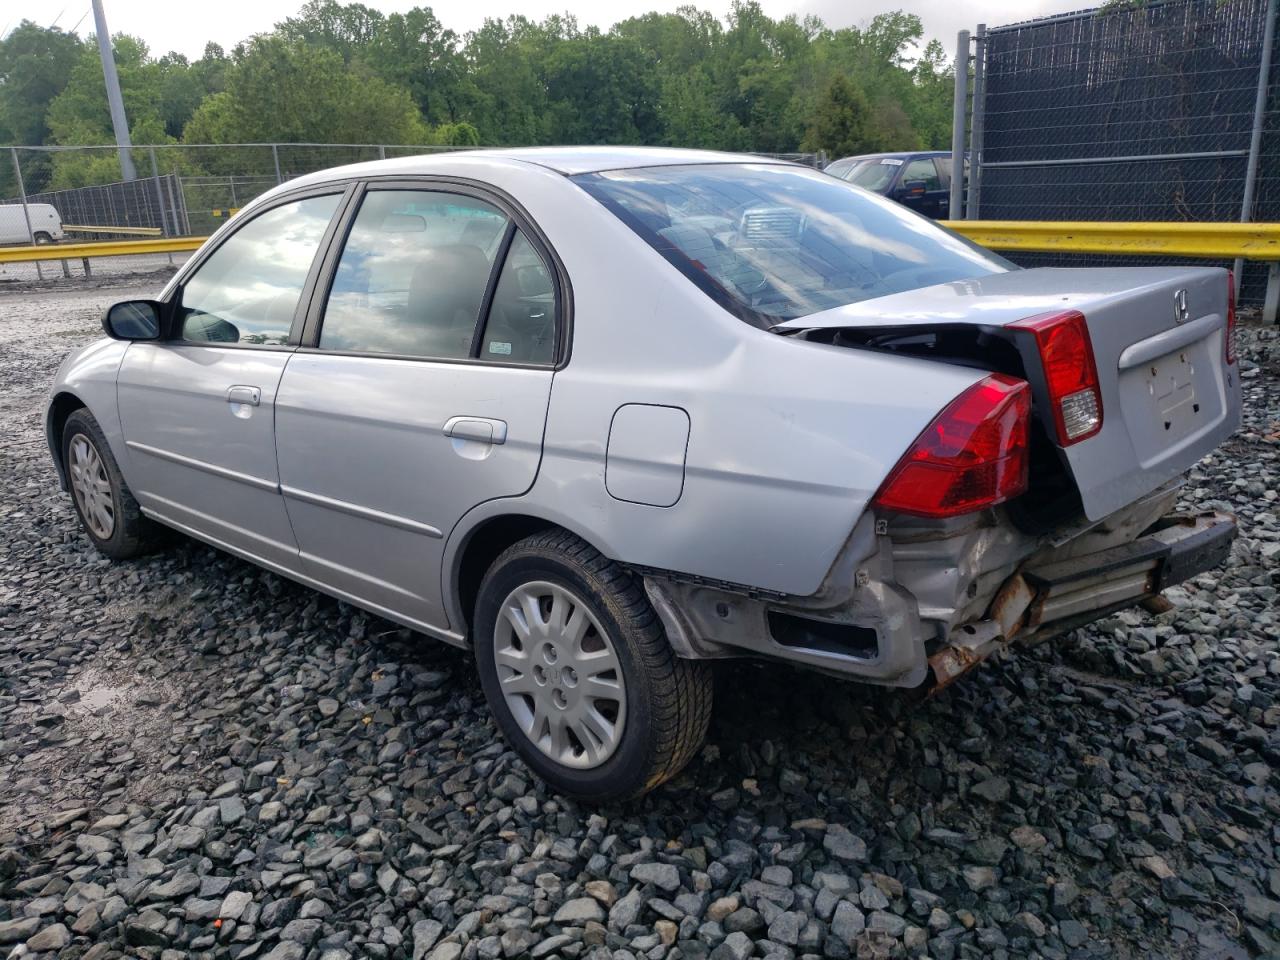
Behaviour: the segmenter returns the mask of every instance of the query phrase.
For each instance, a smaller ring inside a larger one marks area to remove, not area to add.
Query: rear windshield
[[[821,173],[796,166],[744,164],[715,164],[641,168],[580,175],[574,179],[708,294],[739,317],[764,328],[835,307],[944,282],[968,279],[1013,269],[1012,264],[899,205]]]

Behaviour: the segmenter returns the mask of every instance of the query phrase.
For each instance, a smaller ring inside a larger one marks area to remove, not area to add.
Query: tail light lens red
[[[1085,317],[1076,310],[1030,317],[1013,323],[1011,327],[1031,331],[1035,336],[1055,424],[1058,444],[1064,448],[1098,434],[1103,424],[1103,408],[1098,375]]]
[[[962,393],[927,427],[890,473],[873,500],[875,505],[889,511],[934,518],[953,517],[997,504],[1025,492],[1028,480],[1028,426],[1031,403],[1030,389],[1025,381],[994,373]]]
[[[1227,283],[1227,303],[1226,324],[1224,346],[1224,357],[1226,364],[1233,365],[1236,361],[1236,304],[1234,272],[1228,270]]]

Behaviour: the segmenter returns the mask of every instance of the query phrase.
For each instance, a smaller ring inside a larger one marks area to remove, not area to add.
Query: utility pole
[[[951,159],[952,171],[948,219],[955,220],[964,219],[964,159],[966,132],[970,35],[969,30],[960,30],[957,39],[957,50],[954,69],[955,84],[953,107],[952,155]]]
[[[136,171],[132,160],[130,135],[113,54],[111,40],[101,0],[92,0],[95,25],[111,119],[118,148],[119,159],[123,180],[130,181],[136,180]]]
[[[1261,164],[1261,145],[1266,116],[1267,97],[1277,16],[1277,0],[1270,0],[1267,7],[1251,136],[1250,148],[1244,186],[1240,222],[1252,221],[1257,179]],[[1265,297],[1264,322],[1280,323],[1277,308],[1280,303],[1280,268],[1274,261],[1270,267]],[[1244,259],[1238,257],[1233,264],[1236,279],[1235,293],[1238,304],[1243,282]]]

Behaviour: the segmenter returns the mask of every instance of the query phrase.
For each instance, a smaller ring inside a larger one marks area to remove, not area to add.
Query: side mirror
[[[162,306],[158,301],[144,300],[118,302],[106,309],[102,318],[102,326],[107,335],[113,339],[132,341],[144,341],[160,339],[161,331]]]
[[[918,180],[914,181],[910,181],[903,183],[902,192],[905,196],[912,197],[920,197],[925,195],[927,188],[925,181]]]

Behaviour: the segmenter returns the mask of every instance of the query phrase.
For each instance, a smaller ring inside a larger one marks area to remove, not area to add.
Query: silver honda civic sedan
[[[550,148],[457,153],[348,166],[292,180],[255,200],[206,242],[155,300],[118,303],[103,316],[107,338],[74,352],[61,366],[50,396],[46,432],[57,469],[91,543],[119,561],[156,547],[169,527],[428,635],[472,650],[498,727],[533,770],[566,794],[599,800],[637,795],[674,776],[700,747],[711,707],[710,660],[746,656],[884,685],[940,687],[1013,640],[1038,639],[1139,602],[1223,560],[1236,527],[1229,516],[1172,514],[1182,474],[1233,431],[1240,416],[1229,273],[1214,268],[1021,269],[886,199],[804,167],[747,156],[658,149]]]

